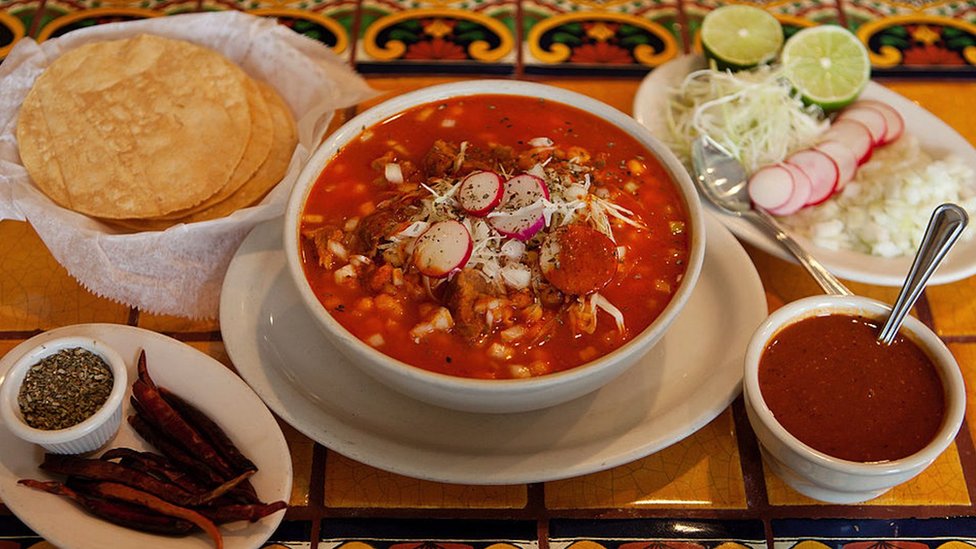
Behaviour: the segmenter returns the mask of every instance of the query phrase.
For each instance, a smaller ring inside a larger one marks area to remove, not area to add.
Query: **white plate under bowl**
[[[976,149],[961,135],[937,117],[908,99],[874,82],[869,83],[860,97],[885,102],[899,111],[906,122],[906,131],[915,135],[923,149],[935,158],[955,155],[976,171]],[[909,271],[913,257],[884,258],[858,252],[820,248],[807,238],[793,234],[800,243],[835,275],[848,280],[885,286],[900,286]],[[634,100],[633,112],[636,119],[661,140],[668,134],[665,116],[669,91],[678,84],[691,71],[705,66],[703,58],[693,55],[686,55],[659,66],[642,81]],[[976,238],[959,241],[930,280],[929,284],[945,284],[966,278],[976,273]],[[744,219],[723,213],[703,201],[704,207],[716,215],[725,226],[741,239],[766,252],[790,261],[796,261],[776,240],[771,238]]]
[[[586,474],[632,461],[671,445],[701,428],[725,409],[741,390],[744,351],[753,331],[767,315],[765,292],[750,259],[733,236],[706,214],[707,246],[702,273],[689,302],[662,340],[635,366],[596,392],[553,408],[514,414],[480,414],[451,411],[408,398],[376,382],[345,359],[320,332],[306,311],[286,270],[279,219],[256,227],[243,243],[228,269],[221,295],[220,322],[226,349],[241,375],[280,417],[315,441],[360,462],[407,476],[442,482],[486,485],[538,482]]]
[[[179,341],[151,331],[129,326],[109,324],[82,324],[56,329],[34,337],[11,350],[0,362],[0,382],[18,356],[39,344],[58,337],[79,336],[96,338],[114,348],[127,363],[129,381],[137,379],[136,365],[139,349],[145,349],[150,374],[158,384],[171,390],[209,415],[231,436],[241,451],[257,465],[260,470],[250,479],[262,501],[290,500],[292,480],[291,460],[286,441],[273,415],[239,377],[213,358]],[[18,485],[17,481],[24,478],[47,480],[58,478],[38,469],[45,453],[40,447],[18,439],[4,425],[0,425],[0,498],[17,517],[49,542],[63,549],[208,549],[213,542],[201,532],[183,537],[160,536],[124,528],[95,517],[65,498]],[[263,545],[283,519],[284,511],[279,511],[255,523],[237,522],[221,526],[225,549],[255,549]],[[139,450],[151,449],[124,420],[119,432],[104,448],[127,447]],[[131,382],[123,406],[123,417],[130,414]]]

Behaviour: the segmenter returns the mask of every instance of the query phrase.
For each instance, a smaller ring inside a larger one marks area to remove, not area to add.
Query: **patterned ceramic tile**
[[[330,450],[327,456],[325,482],[325,503],[329,507],[376,508],[417,508],[480,509],[503,508],[508,509],[523,508],[527,502],[527,489],[525,485],[498,486],[480,486],[445,484],[411,478],[380,470],[357,462]]]
[[[768,296],[772,296],[770,303],[775,305],[774,309],[781,305],[805,297],[823,294],[822,290],[803,268],[799,264],[781,259],[745,243],[744,247],[756,267]],[[843,280],[844,284],[855,293],[890,303],[894,301],[900,289],[893,287],[884,287]]]
[[[909,481],[896,487],[879,497],[861,504],[867,506],[931,505],[929,506],[967,505],[971,503],[957,447],[954,443],[920,475]],[[820,503],[796,492],[790,488],[778,477],[764,467],[768,502],[773,505],[819,505]]]
[[[928,287],[925,292],[933,315],[936,319],[935,326],[936,332],[941,336],[974,335],[973,331],[976,324],[976,306],[964,307],[959,304],[976,304],[976,277],[971,277],[955,283]]]
[[[763,525],[761,521],[699,521],[675,519],[628,519],[624,520],[553,520],[550,524],[549,548],[554,549],[714,549],[720,547],[724,549],[766,549]]]
[[[33,229],[26,222],[0,221],[0,331],[25,331],[47,329],[70,324],[89,322],[106,322],[125,323],[128,317],[128,308],[91,294],[68,274],[51,255]]]
[[[15,43],[25,36],[29,36],[41,4],[38,0],[5,0],[0,2],[0,61],[4,58]]]
[[[793,519],[772,521],[773,549],[970,549],[976,540],[976,520],[970,517],[952,518],[880,520],[807,520]]]
[[[182,332],[209,333],[216,333],[219,329],[219,325],[217,319],[191,319],[183,317],[164,315],[156,315],[140,311],[137,326],[155,331],[167,333]]]
[[[535,549],[539,546],[535,522],[523,521],[492,521],[420,519],[416,520],[381,519],[324,519],[321,526],[319,549]]]
[[[551,509],[670,507],[746,508],[745,490],[731,410],[727,410],[702,429],[680,442],[643,459],[605,471],[580,477],[545,483],[546,508]]]
[[[70,31],[106,23],[138,20],[170,14],[182,13],[195,10],[197,5],[197,0],[122,0],[105,2],[101,0],[47,0],[45,7],[45,14],[39,26],[37,37],[41,41],[60,36]]]
[[[524,37],[522,44],[522,58],[526,74],[575,74],[592,76],[599,74],[640,75],[684,52],[678,4],[672,0],[525,0],[522,4]]]
[[[976,4],[970,0],[845,0],[844,7],[847,23],[869,47],[872,61],[877,74],[891,73],[936,72],[942,74],[972,74],[976,61]]]
[[[357,4],[357,0],[201,0],[201,10],[214,11],[233,9],[242,10],[252,14],[276,19],[279,23],[304,36],[323,43],[344,59],[351,59]]]
[[[966,414],[967,420],[964,426],[968,427],[971,439],[976,440],[976,397],[976,384],[972,380],[976,379],[976,343],[949,343],[948,347],[956,359],[959,365],[964,378],[967,381],[966,386],[967,397],[966,402]]]
[[[288,502],[290,506],[306,506],[310,504],[310,494],[313,458],[315,443],[310,439],[280,419],[278,419],[278,423],[285,437],[291,458],[293,474],[292,492]]]
[[[361,33],[357,42],[355,56],[356,66],[362,73],[478,73],[511,74],[517,61],[515,23],[517,16],[517,3],[512,0],[361,0]]]
[[[757,6],[765,9],[776,17],[782,24],[785,36],[790,36],[802,28],[822,24],[838,23],[840,14],[835,0],[775,0],[747,2],[726,2],[719,0],[685,0],[684,9],[688,22],[688,33],[692,38],[692,50],[701,53],[701,48],[699,32],[702,20],[707,13],[720,6],[733,3]]]

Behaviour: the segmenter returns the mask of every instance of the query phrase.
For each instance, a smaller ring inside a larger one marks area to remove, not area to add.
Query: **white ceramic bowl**
[[[122,413],[122,405],[128,384],[126,366],[120,355],[105,343],[89,337],[65,337],[48,341],[28,351],[13,364],[4,377],[0,389],[0,416],[8,429],[19,438],[41,446],[50,452],[61,454],[80,454],[98,449],[110,440],[119,429]],[[113,385],[107,400],[97,412],[85,420],[71,427],[58,430],[45,430],[33,428],[24,422],[17,400],[20,387],[29,369],[44,358],[61,350],[79,347],[101,356],[113,373]]]
[[[757,436],[765,463],[792,488],[809,497],[826,502],[847,504],[865,501],[879,496],[895,486],[911,479],[928,467],[953,441],[961,425],[964,414],[966,394],[961,373],[953,356],[936,334],[914,317],[907,317],[900,331],[919,345],[932,360],[938,370],[945,392],[945,414],[942,425],[933,440],[919,452],[905,458],[886,462],[866,463],[838,459],[813,449],[790,434],[775,418],[763,399],[759,385],[758,373],[760,359],[769,341],[783,328],[811,316],[841,313],[883,319],[890,313],[890,305],[866,297],[825,295],[805,298],[789,304],[772,313],[756,331],[745,353],[744,396],[748,419]]]
[[[495,413],[517,412],[553,406],[596,390],[630,367],[662,337],[687,301],[698,279],[704,255],[705,237],[702,208],[690,177],[672,153],[631,117],[603,103],[577,93],[530,82],[491,80],[475,80],[430,87],[395,97],[360,114],[338,129],[316,151],[301,173],[290,197],[284,220],[284,247],[289,271],[304,304],[323,332],[351,361],[376,379],[405,394],[426,402],[458,410]],[[573,106],[596,115],[617,126],[646,146],[670,174],[686,203],[692,235],[690,255],[685,276],[668,306],[650,326],[625,345],[605,356],[570,370],[529,379],[497,380],[470,379],[435,373],[397,361],[362,342],[339,324],[321,304],[305,278],[299,251],[299,221],[309,192],[322,170],[342,146],[359,135],[362,130],[414,106],[448,98],[483,94],[497,94],[539,97]]]

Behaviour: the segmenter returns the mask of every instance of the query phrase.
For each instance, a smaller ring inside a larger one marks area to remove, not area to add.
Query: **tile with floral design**
[[[539,547],[536,523],[531,521],[473,520],[420,519],[337,519],[323,519],[318,549],[488,549],[535,549]]]
[[[202,10],[209,11],[232,9],[241,10],[251,14],[275,19],[278,23],[306,37],[323,43],[345,60],[350,60],[355,42],[355,26],[358,4],[358,0],[200,0]]]
[[[43,16],[37,31],[37,38],[39,42],[66,34],[71,31],[108,23],[123,22],[196,11],[199,0],[121,0],[107,5],[99,0],[46,0]]]
[[[767,549],[764,527],[762,521],[722,521],[663,518],[657,519],[582,520],[554,520],[550,523],[549,538],[549,549],[707,549],[719,547],[723,549]]]
[[[513,74],[517,63],[516,33],[517,3],[513,0],[409,0],[398,2],[382,0],[362,0],[360,11],[360,30],[355,52],[356,68],[365,73],[388,73]]]
[[[522,4],[522,26],[524,33],[522,44],[522,61],[526,74],[617,75],[637,76],[682,54],[684,48],[678,4],[673,0],[524,0]]]
[[[968,0],[845,0],[843,7],[848,25],[868,47],[876,75],[909,75],[972,76],[976,65],[976,2]]]
[[[0,61],[4,58],[18,41],[25,36],[32,36],[31,32],[41,8],[42,0],[0,0]]]
[[[773,549],[943,549],[972,547],[976,541],[976,519],[969,517],[953,518],[877,520],[822,519],[816,520],[796,519],[772,520]]]

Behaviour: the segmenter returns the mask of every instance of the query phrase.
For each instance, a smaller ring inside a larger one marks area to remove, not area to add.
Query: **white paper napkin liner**
[[[295,33],[272,20],[235,11],[167,16],[131,22],[105,24],[72,32],[39,44],[28,38],[20,40],[0,66],[0,194],[0,219],[28,220],[60,264],[85,287],[95,294],[147,312],[197,318],[215,318],[218,312],[219,294],[225,271],[240,242],[256,224],[282,214],[290,191],[301,169],[326,132],[335,110],[352,106],[376,93],[325,45]],[[130,37],[144,32],[191,42],[219,51],[252,76],[273,86],[289,106],[297,122],[298,142],[285,177],[259,204],[220,219],[171,227],[165,231],[123,234],[84,215],[57,206],[31,183],[19,156],[16,141],[17,112],[35,80],[52,61],[65,52],[90,42]]]

